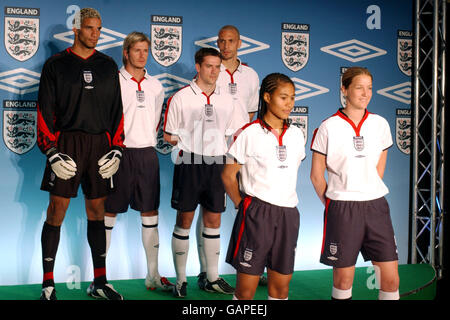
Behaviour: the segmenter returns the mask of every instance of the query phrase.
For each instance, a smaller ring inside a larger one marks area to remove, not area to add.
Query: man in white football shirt
[[[220,67],[220,72],[217,83],[221,88],[228,91],[233,97],[235,104],[235,111],[233,115],[233,119],[236,127],[241,127],[252,120],[255,113],[258,109],[259,91],[259,78],[255,70],[243,63],[238,57],[238,51],[242,43],[239,30],[234,25],[225,25],[219,30],[218,34],[217,45],[219,48],[222,59],[222,63]],[[206,277],[206,269],[205,254],[203,246],[203,239],[202,235],[204,226],[203,227],[202,219],[198,219],[196,231],[200,268],[200,273],[198,276],[198,284],[201,289],[204,289]],[[262,275],[262,282],[266,284],[267,280]]]
[[[138,32],[132,32],[125,38],[123,46],[123,60],[124,66],[119,70],[119,75],[124,111],[124,130],[126,134],[122,163],[117,173],[114,177],[115,192],[108,197],[105,206],[106,211],[105,222],[107,245],[107,251],[111,242],[111,233],[116,221],[117,214],[127,212],[129,207],[141,213],[142,225],[142,240],[146,255],[147,263],[147,275],[145,281],[147,289],[159,288],[163,290],[172,290],[173,285],[166,278],[159,275],[158,268],[159,239],[158,228],[158,211],[160,196],[160,186],[159,163],[155,148],[157,141],[157,135],[164,98],[164,91],[160,82],[155,78],[149,75],[145,68],[149,52],[150,41],[145,34]]]
[[[235,290],[218,275],[218,263],[220,248],[220,231],[221,213],[225,211],[226,198],[221,176],[225,160],[225,154],[227,150],[227,137],[233,134],[238,128],[233,126],[234,102],[232,96],[225,90],[215,84],[220,71],[221,59],[220,54],[215,48],[202,48],[195,53],[195,66],[198,75],[190,84],[180,90],[169,99],[167,106],[164,127],[164,139],[178,148],[174,149],[179,151],[174,170],[172,197],[171,202],[172,208],[177,209],[177,217],[172,239],[172,248],[177,280],[173,293],[177,297],[185,297],[187,293],[186,266],[189,243],[189,235],[196,208],[200,203],[203,214],[202,218],[205,226],[202,235],[205,253],[206,267],[206,281],[204,289],[210,292],[219,292],[227,294],[233,294]]]

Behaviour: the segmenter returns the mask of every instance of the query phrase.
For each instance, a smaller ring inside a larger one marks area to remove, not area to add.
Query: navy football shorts
[[[283,207],[277,206],[263,201],[257,198],[247,196],[241,203],[235,220],[229,244],[226,258],[226,262],[230,264],[235,268],[237,272],[255,275],[261,275],[266,267],[279,273],[287,275],[293,273],[300,222],[300,217],[297,208]]]
[[[365,261],[385,262],[398,260],[397,248],[391,220],[389,206],[385,198],[383,197],[378,199],[367,201],[341,201],[328,199],[327,202],[324,215],[324,231],[320,262],[327,265],[335,267],[347,267],[355,265],[360,251]]]
[[[114,181],[114,191],[110,194],[105,202],[105,211],[109,213],[123,213],[127,211],[129,207],[140,212],[147,212],[157,210],[160,202],[160,184],[159,161],[154,147],[147,147],[145,148],[125,148],[123,154],[119,169],[113,177]]]
[[[109,139],[105,133],[99,134],[90,134],[77,131],[75,132],[61,132],[57,142],[57,148],[59,152],[69,155],[77,165],[77,171],[75,176],[67,180],[59,179],[52,170],[50,165],[47,161],[41,186],[41,190],[47,191],[54,195],[69,198],[76,198],[80,183],[86,199],[95,199],[103,197],[107,195],[111,192],[110,179],[103,179],[99,173],[98,160],[108,152],[110,151]]]

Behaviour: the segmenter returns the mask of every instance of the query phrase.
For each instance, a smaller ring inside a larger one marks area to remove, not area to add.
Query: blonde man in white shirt
[[[166,278],[159,275],[158,268],[159,239],[158,228],[158,213],[160,193],[159,163],[155,148],[164,97],[164,90],[160,82],[155,78],[149,75],[145,67],[149,53],[150,41],[145,34],[138,32],[132,32],[125,38],[123,48],[123,66],[120,70],[119,75],[124,113],[125,148],[121,165],[114,179],[115,192],[109,196],[105,204],[105,223],[108,251],[111,241],[111,233],[116,221],[117,214],[127,212],[129,207],[141,213],[142,225],[142,239],[147,261],[147,274],[144,285],[151,290],[159,288],[165,291],[171,291],[173,286]]]

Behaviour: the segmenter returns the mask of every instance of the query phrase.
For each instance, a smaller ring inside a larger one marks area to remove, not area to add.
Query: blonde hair
[[[87,18],[97,18],[101,20],[101,18],[100,14],[96,9],[90,8],[84,8],[79,11],[76,12],[74,18],[73,23],[73,27],[80,30],[82,22]]]
[[[346,70],[342,76],[342,85],[346,90],[352,82],[353,78],[359,75],[365,75],[370,76],[373,81],[373,77],[372,75],[368,69],[363,67],[351,67]]]
[[[130,49],[135,43],[140,42],[147,42],[147,43],[150,48],[151,42],[150,40],[144,33],[140,32],[134,31],[127,35],[123,42],[123,51],[127,52],[128,53]],[[124,55],[123,54],[122,60],[124,65],[126,65],[127,61]]]

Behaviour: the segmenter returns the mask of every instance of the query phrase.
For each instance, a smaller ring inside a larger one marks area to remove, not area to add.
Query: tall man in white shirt
[[[146,255],[147,263],[147,275],[145,281],[147,289],[159,288],[166,291],[172,289],[173,285],[166,278],[159,275],[158,268],[159,239],[158,228],[158,212],[160,197],[160,187],[159,164],[155,148],[164,97],[164,90],[160,82],[155,78],[149,75],[145,68],[151,42],[145,34],[138,32],[132,32],[125,38],[123,46],[123,61],[124,65],[119,72],[120,83],[124,112],[124,130],[126,134],[122,163],[117,173],[114,177],[115,192],[109,196],[105,204],[105,223],[107,243],[107,251],[111,242],[111,235],[116,219],[117,214],[127,212],[129,207],[141,213],[142,225],[142,240]]]
[[[218,35],[217,44],[220,50],[222,61],[220,68],[220,72],[217,83],[221,88],[227,90],[233,97],[235,104],[235,110],[233,117],[237,127],[241,127],[252,120],[253,116],[258,109],[259,91],[259,78],[255,70],[240,61],[238,57],[238,51],[242,43],[239,30],[234,25],[225,25],[219,30]],[[206,277],[206,262],[205,253],[203,249],[203,239],[202,235],[204,226],[202,220],[198,218],[196,230],[198,251],[200,266],[200,273],[198,276],[198,286],[204,290]],[[262,282],[267,284],[267,279],[262,275]]]
[[[179,150],[174,170],[172,198],[171,203],[172,207],[178,211],[172,239],[172,249],[177,281],[173,291],[175,297],[185,297],[187,293],[186,266],[189,247],[189,235],[196,208],[200,204],[203,211],[203,220],[205,227],[202,233],[206,260],[206,282],[204,287],[206,291],[233,294],[235,290],[218,275],[218,262],[220,250],[220,231],[221,213],[225,210],[226,200],[225,191],[221,177],[227,149],[227,137],[233,134],[239,127],[234,126],[233,116],[235,112],[233,98],[227,91],[215,84],[220,71],[221,61],[220,53],[215,48],[202,48],[195,53],[195,65],[198,76],[190,84],[180,90],[169,99],[167,106],[164,127],[164,139],[173,145],[178,147],[173,150]]]

